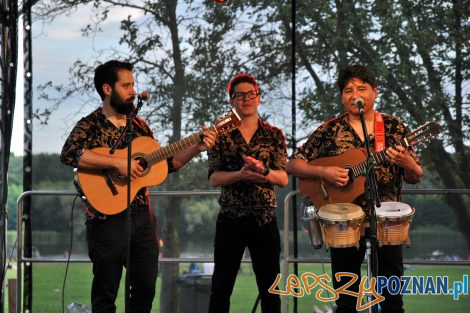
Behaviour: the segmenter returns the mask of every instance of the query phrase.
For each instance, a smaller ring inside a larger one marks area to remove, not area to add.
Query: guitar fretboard
[[[354,178],[356,178],[362,175],[365,175],[367,167],[367,159],[362,162],[350,168],[353,173]],[[376,153],[373,153],[371,156],[374,162],[374,164],[381,164],[386,162],[386,150],[381,151]],[[392,149],[393,148],[400,146],[404,147],[408,147],[409,145],[406,139],[401,139],[397,144],[393,145]]]
[[[187,137],[158,150],[146,155],[144,158],[150,166],[160,162],[193,145],[194,144],[201,142],[202,131],[192,134]]]
[[[438,123],[434,122],[428,122],[423,125],[399,141],[391,147],[394,148],[400,146],[407,148],[408,147],[424,141],[428,140],[432,138],[440,132],[441,127]],[[356,178],[362,175],[365,175],[367,167],[367,160],[364,161],[350,168],[353,174],[353,177]],[[381,164],[386,162],[386,150],[372,154],[371,156],[375,164]]]

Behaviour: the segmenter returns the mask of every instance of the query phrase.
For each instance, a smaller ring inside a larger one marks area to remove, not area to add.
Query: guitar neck
[[[352,167],[351,168],[354,178],[356,178],[362,175],[365,175],[367,167],[367,159],[362,162]],[[386,162],[386,150],[381,151],[376,153],[372,153],[371,156],[373,158],[374,164],[382,164]],[[406,147],[410,146],[410,144],[406,138],[400,140],[397,144],[393,145],[392,149],[393,148],[399,146]]]
[[[145,158],[150,165],[158,163],[173,156],[177,153],[197,143],[201,142],[202,131],[192,134],[185,138],[171,144],[165,147],[155,151],[145,156]]]

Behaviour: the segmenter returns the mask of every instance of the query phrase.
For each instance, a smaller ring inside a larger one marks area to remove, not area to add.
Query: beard
[[[126,101],[122,101],[117,93],[113,90],[111,95],[110,102],[111,107],[118,113],[120,114],[127,115],[134,111],[135,108],[133,103],[132,100]]]

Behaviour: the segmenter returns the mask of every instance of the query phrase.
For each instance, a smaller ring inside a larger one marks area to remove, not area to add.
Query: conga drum
[[[376,207],[377,225],[377,237],[379,246],[388,245],[398,245],[405,244],[410,247],[409,230],[415,210],[407,204],[399,202],[383,202],[380,207]]]
[[[364,212],[360,206],[348,203],[338,203],[334,204],[328,204],[323,206],[318,210],[317,215],[321,225],[324,244],[326,249],[330,247],[336,248],[359,247],[359,242],[361,234],[361,225],[365,216]]]

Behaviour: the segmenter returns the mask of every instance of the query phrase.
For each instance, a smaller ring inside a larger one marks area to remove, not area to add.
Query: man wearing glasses
[[[209,313],[229,313],[230,299],[245,248],[248,246],[260,295],[262,313],[280,313],[280,296],[268,292],[280,271],[279,257],[280,253],[280,239],[276,216],[277,203],[274,185],[284,187],[289,183],[285,170],[287,155],[285,138],[282,131],[261,120],[258,115],[258,108],[260,104],[260,95],[256,78],[246,74],[238,74],[231,79],[228,85],[229,101],[241,118],[241,126],[229,133],[220,135],[212,150],[208,152],[209,162],[209,182],[215,187],[221,186],[221,195],[219,199],[220,211],[217,220],[214,244],[214,259],[215,263],[209,309]]]

